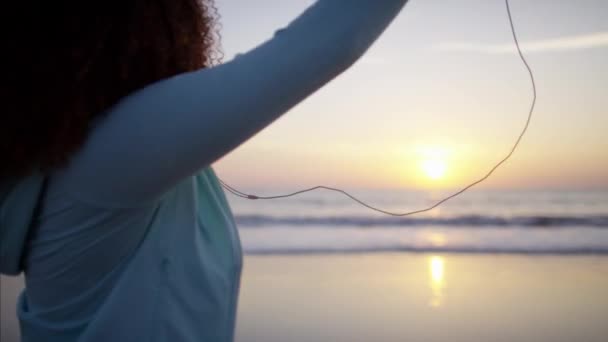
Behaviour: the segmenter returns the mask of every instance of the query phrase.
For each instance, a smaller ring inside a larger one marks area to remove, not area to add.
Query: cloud
[[[608,47],[608,32],[598,32],[584,35],[566,36],[557,38],[525,42],[519,42],[522,49],[525,53],[541,52],[558,52],[578,50],[595,48]],[[470,52],[494,54],[516,53],[516,49],[513,43],[503,44],[484,44],[465,42],[447,42],[437,44],[433,46],[434,50],[450,52]]]

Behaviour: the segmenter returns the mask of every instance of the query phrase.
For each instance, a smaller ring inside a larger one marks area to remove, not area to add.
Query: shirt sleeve
[[[155,200],[180,181],[214,162],[244,142],[353,64],[369,47],[397,15],[408,0],[319,0],[285,28],[268,41],[227,63],[211,68],[178,75],[151,85],[132,94],[113,107],[89,135],[87,141],[59,176],[67,189],[80,199],[103,205],[129,206]]]

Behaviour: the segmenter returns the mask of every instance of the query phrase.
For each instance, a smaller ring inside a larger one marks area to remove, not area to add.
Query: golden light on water
[[[434,247],[438,247],[445,246],[447,241],[445,235],[437,233],[433,233],[428,236],[428,239],[430,242]]]
[[[433,256],[429,258],[430,287],[432,292],[431,299],[429,305],[432,307],[438,307],[442,305],[445,271],[445,263],[443,258],[439,256]]]
[[[433,284],[437,284],[440,285],[443,283],[444,273],[444,262],[443,258],[435,256],[433,256],[430,260],[430,267],[431,277]]]

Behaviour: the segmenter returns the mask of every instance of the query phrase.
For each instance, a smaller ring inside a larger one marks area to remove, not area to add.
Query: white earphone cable
[[[532,88],[532,99],[526,122],[521,132],[508,154],[493,167],[482,177],[458,191],[448,196],[428,207],[421,209],[400,213],[384,210],[370,205],[343,190],[336,188],[321,185],[297,191],[289,194],[270,196],[259,196],[242,192],[232,187],[220,179],[220,184],[229,192],[236,196],[247,199],[254,200],[269,200],[286,198],[321,189],[337,192],[346,196],[363,206],[371,210],[384,214],[392,216],[404,217],[431,211],[446,202],[460,195],[475,186],[485,181],[514,154],[528,129],[532,118],[537,98],[537,93],[536,84],[533,72],[522,52],[517,36],[514,25],[509,4],[509,0],[505,0],[506,9],[514,43],[520,58],[524,65],[529,75]]]

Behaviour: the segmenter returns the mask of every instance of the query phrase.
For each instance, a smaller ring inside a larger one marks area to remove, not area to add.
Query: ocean
[[[608,191],[488,191],[474,190],[426,214],[403,218],[386,216],[369,211],[337,193],[319,191],[288,199],[250,201],[227,195],[238,223],[245,255],[237,315],[236,342],[294,342],[339,341],[426,342],[511,341],[540,342],[605,342],[608,330],[605,320],[608,315]],[[407,211],[427,206],[442,197],[440,192],[352,191],[361,199],[386,210]],[[18,325],[15,315],[15,300],[23,285],[22,278],[1,277],[1,341],[18,341]],[[260,190],[259,195],[280,193]]]
[[[227,194],[238,224],[244,251],[249,254],[282,254],[379,252],[383,251],[481,253],[565,254],[608,254],[608,191],[499,191],[473,190],[458,197],[427,213],[408,217],[393,217],[370,211],[339,193],[321,190],[290,198],[275,200],[246,200]],[[377,191],[352,191],[355,196],[372,205],[390,211],[403,212],[427,207],[448,194],[439,192]],[[260,195],[275,194],[269,191]]]
[[[322,341],[445,342],[491,341],[496,342],[604,342],[608,333],[604,318],[608,316],[608,191],[484,191],[474,190],[426,214],[403,218],[385,216],[368,210],[337,193],[320,191],[289,199],[262,201],[251,201],[229,196],[238,223],[245,255],[236,332],[236,342]],[[423,208],[442,198],[438,192],[372,191],[352,191],[354,195],[374,206],[393,211],[408,211]],[[272,195],[276,192],[268,191],[255,194]]]

